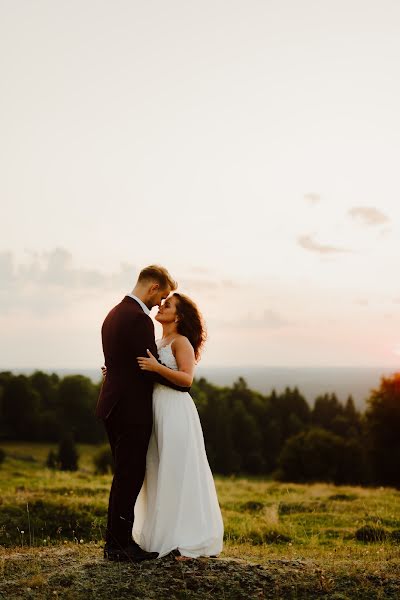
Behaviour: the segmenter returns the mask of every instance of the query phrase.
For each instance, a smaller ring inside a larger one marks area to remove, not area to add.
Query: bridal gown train
[[[154,423],[147,454],[146,475],[144,483],[135,505],[135,517],[133,529],[133,538],[144,550],[158,552],[160,557],[164,556],[174,549],[178,549],[183,556],[193,557],[218,555],[221,551],[223,543],[223,523],[213,478],[207,459],[201,425],[196,407],[189,393],[180,392],[156,383],[153,394],[153,409]],[[159,359],[168,367],[177,370],[177,365],[170,345],[159,348]]]

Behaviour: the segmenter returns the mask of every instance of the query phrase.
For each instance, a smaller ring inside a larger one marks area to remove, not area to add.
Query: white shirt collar
[[[135,300],[141,307],[145,313],[146,314],[149,316],[150,316],[150,309],[136,296],[129,293],[129,294],[126,295],[128,296]]]

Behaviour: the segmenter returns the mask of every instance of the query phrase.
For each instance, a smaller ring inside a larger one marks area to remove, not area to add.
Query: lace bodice
[[[158,353],[160,361],[166,366],[174,370],[179,370],[172,350],[172,342],[166,346],[160,347],[161,341],[157,341]]]

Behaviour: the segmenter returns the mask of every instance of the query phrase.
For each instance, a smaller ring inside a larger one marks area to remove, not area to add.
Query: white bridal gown
[[[193,557],[218,555],[221,551],[223,543],[223,523],[213,478],[207,459],[201,425],[196,407],[189,393],[180,392],[156,383],[153,394],[153,410],[154,424],[147,454],[146,477],[135,506],[135,517],[133,529],[133,539],[146,551],[158,552],[160,557],[164,556],[174,549],[178,549],[183,556]],[[159,348],[159,359],[168,367],[177,370],[177,365],[170,345]]]

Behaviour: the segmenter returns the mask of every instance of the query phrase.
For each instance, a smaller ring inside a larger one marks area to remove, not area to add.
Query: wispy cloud
[[[321,201],[321,197],[319,194],[312,192],[311,192],[304,194],[304,196],[303,197],[306,202],[313,205],[318,203]]]
[[[352,218],[361,221],[363,224],[372,226],[381,225],[389,222],[390,220],[387,216],[375,207],[361,206],[357,206],[359,207],[354,207],[349,210],[348,213]]]
[[[109,290],[131,287],[136,271],[134,265],[121,264],[119,271],[112,273],[105,273],[95,269],[88,269],[74,265],[72,254],[63,248],[57,248],[49,252],[28,254],[25,261],[17,262],[12,253],[8,252],[0,253],[0,308],[7,312],[17,309],[27,310],[40,314],[51,313],[71,303],[77,298],[82,298]]]
[[[29,254],[25,262],[17,264],[12,254],[8,252],[0,253],[0,289],[4,289],[8,286],[15,285],[19,287],[34,286],[62,288],[72,290],[88,288],[99,289],[117,284],[130,274],[131,280],[136,268],[132,265],[122,265],[119,273],[106,274],[94,269],[88,269],[74,266],[72,254],[63,248],[57,248],[49,252],[39,254],[35,253]]]
[[[333,246],[319,243],[313,240],[312,236],[308,235],[304,235],[297,238],[298,245],[307,250],[313,252],[321,254],[332,254],[347,253],[352,251],[342,247]]]

